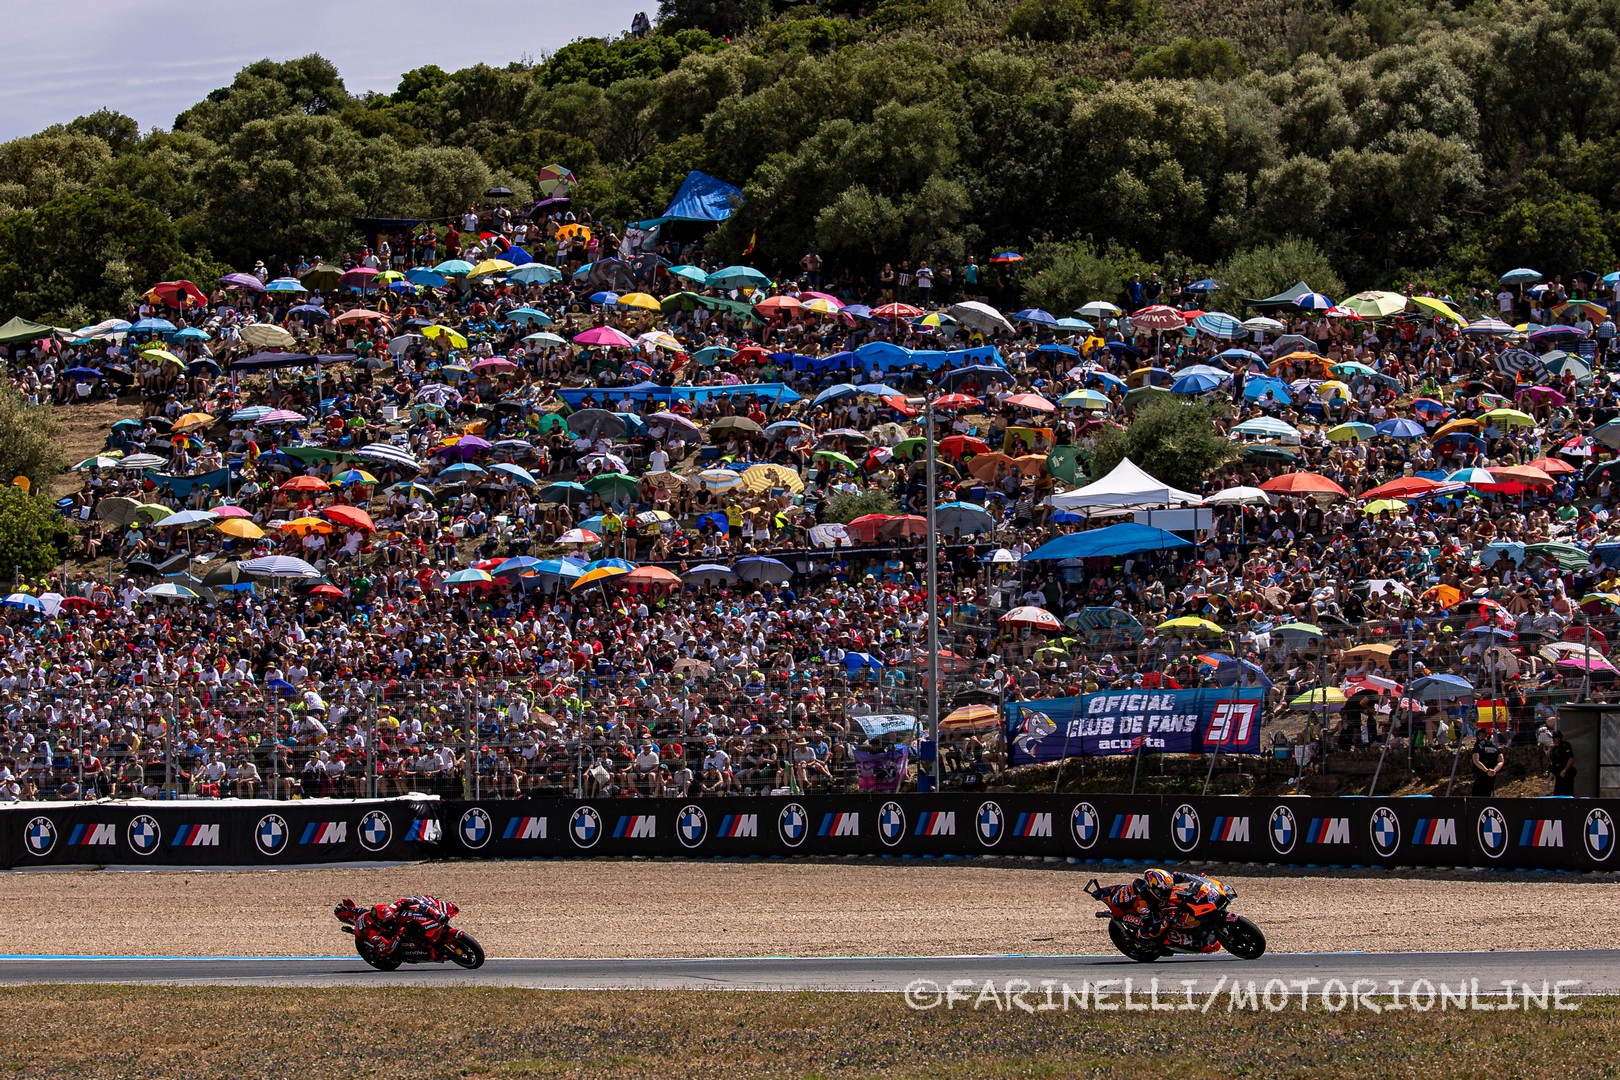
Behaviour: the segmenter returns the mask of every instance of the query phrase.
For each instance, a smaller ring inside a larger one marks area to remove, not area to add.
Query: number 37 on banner
[[[1244,701],[1228,701],[1218,703],[1214,708],[1204,741],[1207,747],[1247,744],[1260,719],[1261,703]]]

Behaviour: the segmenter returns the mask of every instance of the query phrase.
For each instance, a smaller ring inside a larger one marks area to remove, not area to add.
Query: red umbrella
[[[951,410],[982,406],[984,403],[982,399],[966,394],[955,393],[945,395],[935,400],[933,406],[935,410]]]
[[[940,452],[947,457],[958,458],[967,453],[981,454],[990,452],[990,446],[983,440],[972,436],[958,435],[951,435],[942,440],[939,445]]]
[[[846,531],[860,542],[870,542],[876,539],[881,533],[885,525],[893,519],[891,515],[875,513],[857,517],[846,524]]]
[[[327,491],[330,486],[328,482],[318,477],[306,475],[300,475],[287,481],[280,486],[280,490],[297,491]]]
[[[623,578],[624,582],[629,584],[652,585],[669,585],[678,586],[682,583],[680,577],[667,569],[655,566],[644,566],[632,571]]]
[[[1404,499],[1421,495],[1442,486],[1439,482],[1427,478],[1412,476],[1414,477],[1401,477],[1364,492],[1360,497],[1364,502],[1380,499]]]
[[[924,311],[909,304],[893,302],[881,306],[872,310],[871,314],[876,317],[893,319],[894,318],[914,318],[922,315]]]
[[[187,300],[200,306],[207,304],[207,298],[193,281],[181,280],[159,282],[149,290],[149,294],[155,294],[171,307],[182,307]]]
[[[1185,329],[1187,323],[1182,312],[1175,308],[1162,304],[1147,307],[1133,313],[1128,317],[1134,327],[1159,332]]]
[[[756,305],[757,309],[762,311],[785,314],[802,309],[803,305],[796,297],[780,295],[770,297]]]
[[[329,520],[361,530],[366,533],[374,533],[376,529],[374,522],[366,511],[358,507],[347,505],[337,505],[326,508],[322,513]]]
[[[387,320],[388,316],[382,312],[361,308],[357,308],[344,312],[333,319],[334,324],[340,324],[350,322],[360,322],[374,320]]]
[[[1037,606],[1020,606],[1011,610],[999,620],[1000,624],[1015,626],[1027,626],[1050,631],[1057,631],[1063,628],[1062,622],[1048,610]]]
[[[1328,495],[1349,498],[1348,493],[1335,482],[1318,474],[1307,472],[1290,472],[1268,480],[1260,485],[1261,489],[1269,493],[1292,495]]]
[[[927,531],[927,518],[917,515],[900,515],[891,517],[881,526],[881,532],[885,535],[891,537],[904,536],[908,537],[923,536]]]
[[[1003,403],[1041,412],[1056,412],[1056,406],[1043,396],[1033,393],[1011,394],[1002,399]]]
[[[321,584],[311,589],[309,594],[315,596],[320,596],[338,598],[342,598],[344,594],[341,589],[334,585],[328,584]]]
[[[1529,462],[1528,466],[1536,468],[1551,476],[1574,474],[1578,471],[1575,467],[1564,461],[1547,457],[1542,457]]]

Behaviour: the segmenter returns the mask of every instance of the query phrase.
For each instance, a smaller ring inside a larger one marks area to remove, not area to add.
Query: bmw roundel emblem
[[[573,843],[582,850],[593,847],[602,834],[602,822],[599,814],[592,806],[580,806],[575,809],[569,820],[568,831]]]
[[[359,823],[358,835],[361,845],[366,849],[373,852],[380,851],[388,845],[392,835],[391,821],[386,813],[380,810],[371,810],[364,815]]]
[[[284,818],[277,814],[267,814],[260,818],[255,827],[254,836],[256,847],[267,856],[276,856],[286,850],[289,840],[289,828]]]
[[[487,812],[480,807],[472,807],[462,815],[459,825],[461,840],[466,848],[474,850],[480,849],[488,843],[493,833],[493,827],[491,819]]]
[[[794,802],[783,807],[778,817],[778,828],[781,839],[789,847],[798,847],[804,840],[808,832],[808,814],[801,804]]]
[[[1482,850],[1490,858],[1499,858],[1506,852],[1508,841],[1508,825],[1505,815],[1495,806],[1487,806],[1480,812],[1477,824],[1477,835]]]
[[[152,816],[143,814],[135,817],[128,824],[126,834],[128,843],[132,851],[141,856],[149,856],[157,850],[161,842],[161,828]]]
[[[1613,818],[1605,809],[1595,808],[1587,815],[1584,827],[1584,839],[1586,848],[1590,856],[1597,861],[1605,861],[1615,848],[1615,835]]]
[[[987,801],[980,804],[975,815],[975,825],[977,834],[982,844],[987,847],[994,847],[1002,837],[1005,825],[1004,814],[999,804],[993,801]]]
[[[1371,816],[1369,824],[1370,839],[1374,850],[1380,857],[1391,857],[1401,844],[1401,827],[1398,817],[1392,809],[1386,806],[1381,806],[1376,809]]]
[[[27,823],[24,834],[25,846],[30,854],[39,857],[46,855],[53,849],[57,839],[57,831],[52,819],[44,816],[36,816]]]
[[[878,814],[878,831],[881,841],[887,846],[894,846],[904,839],[907,825],[905,811],[898,802],[888,801],[883,804]]]
[[[1095,807],[1090,802],[1080,802],[1071,813],[1071,832],[1076,843],[1082,849],[1090,849],[1098,839],[1100,818]]]
[[[1286,854],[1291,851],[1297,839],[1297,823],[1292,810],[1285,806],[1277,806],[1270,816],[1268,823],[1268,832],[1271,844],[1277,853]]]
[[[688,848],[698,848],[706,838],[707,830],[706,815],[701,807],[689,803],[681,809],[677,817],[676,835],[681,844]]]
[[[1197,847],[1200,837],[1200,821],[1196,809],[1189,804],[1182,804],[1176,810],[1172,818],[1171,834],[1173,842],[1178,850],[1185,853],[1191,852]]]

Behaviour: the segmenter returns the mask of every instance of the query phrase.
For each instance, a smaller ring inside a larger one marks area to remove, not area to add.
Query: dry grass
[[[993,1009],[913,1012],[896,996],[811,994],[571,993],[462,989],[428,991],[85,987],[23,987],[0,992],[0,1038],[8,1049],[6,1075],[20,1077],[429,1077],[898,1076],[1137,1076],[1145,1067],[1191,1076],[1613,1076],[1620,1051],[1620,1001],[1588,1000],[1579,1011],[1556,1013],[1300,1013],[1088,1013],[1006,1014]]]
[[[54,407],[51,412],[62,425],[61,450],[63,461],[70,466],[102,450],[112,424],[124,416],[140,416],[141,406],[139,395],[128,395],[122,399]],[[83,479],[81,474],[69,471],[61,474],[55,479],[54,490],[56,497],[68,495],[79,489]]]

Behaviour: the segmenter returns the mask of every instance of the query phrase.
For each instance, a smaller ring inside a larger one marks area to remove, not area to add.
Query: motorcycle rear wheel
[[[1128,958],[1139,963],[1145,963],[1154,961],[1166,953],[1155,946],[1142,942],[1117,919],[1111,919],[1108,926],[1110,939],[1117,949]]]
[[[485,954],[479,943],[469,935],[463,932],[458,932],[453,940],[445,946],[445,952],[450,960],[463,968],[476,969],[482,966],[485,961]]]
[[[1216,937],[1229,953],[1241,959],[1252,960],[1260,958],[1266,951],[1267,943],[1264,935],[1258,926],[1246,917],[1238,916],[1232,921],[1226,923],[1215,930]]]

